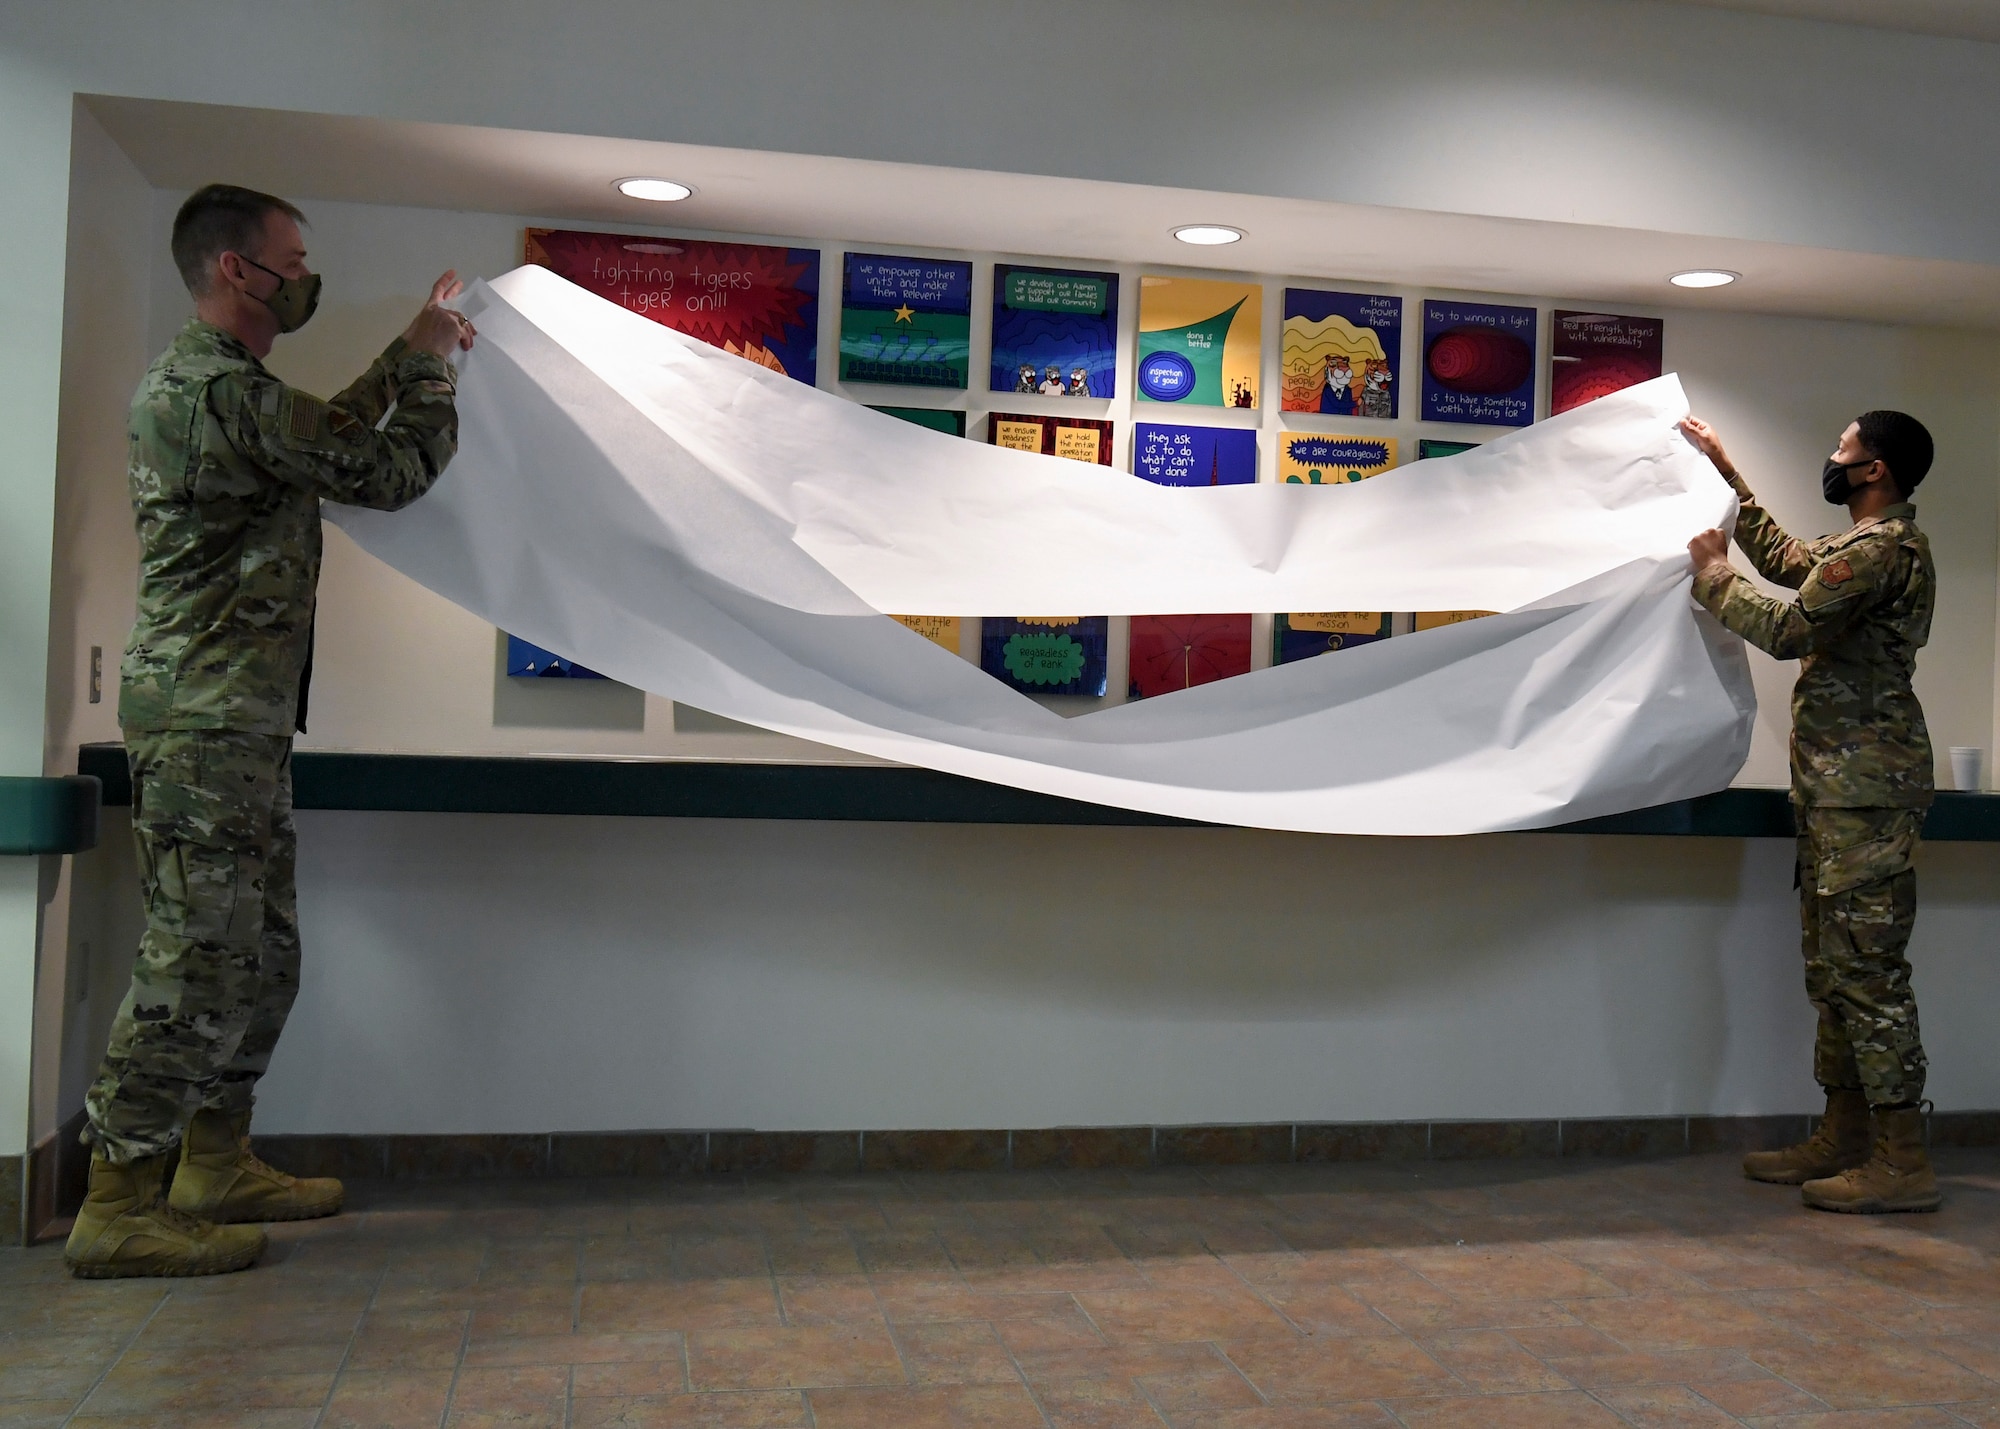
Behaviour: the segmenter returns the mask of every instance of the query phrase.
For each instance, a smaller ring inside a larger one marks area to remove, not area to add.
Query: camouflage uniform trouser
[[[225,731],[126,732],[133,787],[132,816],[146,922],[129,991],[115,1021],[99,1075],[88,1094],[85,1140],[114,1163],[160,1154],[177,1146],[186,1119],[198,1108],[246,1114],[298,991],[300,956],[294,889],[295,858],[289,738]]]
[[[1808,996],[1819,1014],[1814,1070],[1817,1081],[1828,1089],[1863,1089],[1871,1106],[1913,1105],[1921,1101],[1927,1068],[1906,952],[1916,913],[1916,878],[1913,864],[1925,812],[1917,809],[1803,807],[1798,808],[1798,862],[1803,948]]]

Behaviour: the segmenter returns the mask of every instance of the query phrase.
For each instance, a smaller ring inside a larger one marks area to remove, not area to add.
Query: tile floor
[[[1729,1156],[1616,1161],[1418,1163],[1155,1171],[355,1184],[343,1218],[276,1229],[271,1257],[254,1272],[204,1281],[81,1283],[66,1278],[57,1243],[0,1252],[0,1425],[363,1429],[378,1426],[814,1426],[818,1429],[1050,1426],[1067,1429],[1274,1429],[1756,1425],[1819,1429],[2000,1425],[2000,1152],[1944,1152],[1949,1202],[1938,1215],[1850,1219],[1803,1211],[1795,1192],[1746,1184]]]

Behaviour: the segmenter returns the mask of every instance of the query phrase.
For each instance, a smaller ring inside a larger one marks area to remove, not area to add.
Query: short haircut
[[[1856,419],[1859,441],[1864,450],[1884,463],[1902,495],[1909,496],[1925,477],[1933,462],[1934,446],[1932,436],[1924,425],[1914,417],[1899,411],[1882,409],[1865,412]]]
[[[209,184],[192,193],[179,209],[173,225],[170,246],[173,260],[190,294],[199,298],[208,286],[211,266],[223,251],[235,251],[249,256],[260,242],[267,216],[275,211],[302,223],[305,215],[292,203],[270,194],[228,184]]]

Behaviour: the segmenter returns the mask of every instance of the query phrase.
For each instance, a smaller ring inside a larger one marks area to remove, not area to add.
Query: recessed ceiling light
[[[632,177],[617,181],[615,186],[619,192],[629,197],[656,202],[671,202],[683,200],[691,196],[694,189],[682,183],[655,177]]]
[[[1191,225],[1178,228],[1173,231],[1173,236],[1180,241],[1194,245],[1211,246],[1233,243],[1243,238],[1244,234],[1239,229],[1218,225]]]
[[[1741,274],[1726,270],[1690,270],[1672,274],[1668,281],[1676,286],[1695,289],[1725,286],[1738,280]]]

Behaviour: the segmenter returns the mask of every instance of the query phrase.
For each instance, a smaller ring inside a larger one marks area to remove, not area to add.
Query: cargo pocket
[[[244,897],[243,858],[232,850],[176,841],[158,846],[156,860],[155,926],[192,940],[221,943],[242,939],[247,922],[244,906]]]
[[[1821,896],[1834,896],[1866,884],[1891,879],[1911,868],[1919,841],[1923,817],[1922,810],[1865,811],[1826,811],[1839,820],[1828,819],[1829,827],[1816,831],[1817,891]]]

